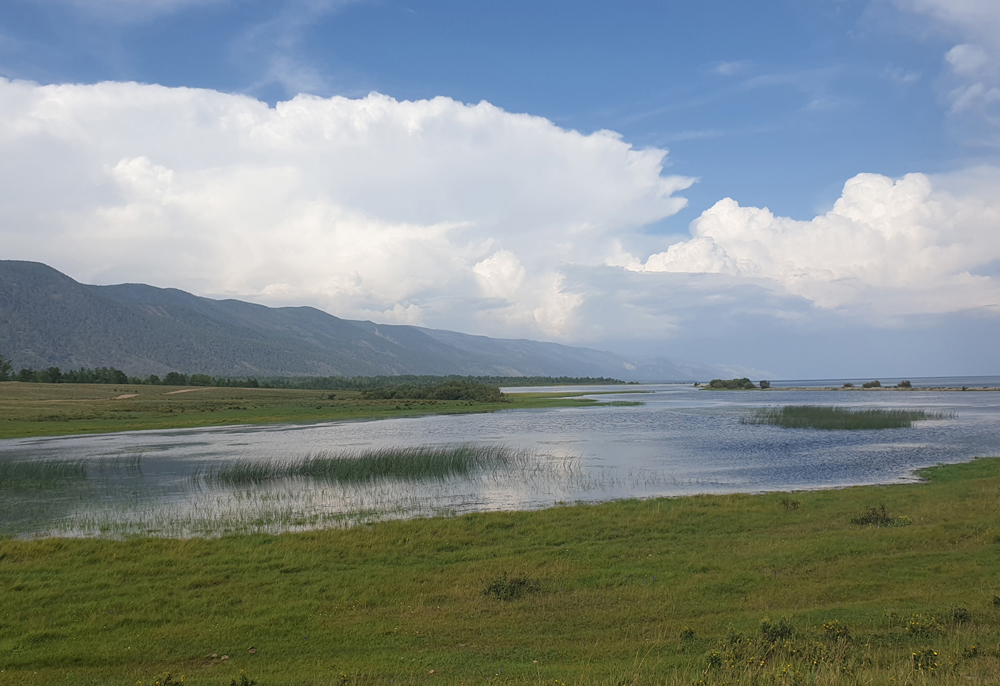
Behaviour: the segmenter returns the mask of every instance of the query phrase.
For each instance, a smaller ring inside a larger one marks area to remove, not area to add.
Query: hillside
[[[690,375],[663,361],[644,369],[611,353],[550,343],[468,335],[454,332],[341,319],[310,307],[273,308],[235,300],[212,300],[175,289],[163,289],[141,284],[98,286],[82,284],[44,264],[20,261],[0,261],[0,353],[11,360],[16,368],[57,366],[64,369],[109,366],[140,376],[178,371],[230,376],[449,374],[484,375],[607,376],[628,379],[687,379]]]

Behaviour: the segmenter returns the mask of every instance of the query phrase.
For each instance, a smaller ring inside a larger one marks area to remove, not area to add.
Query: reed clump
[[[764,408],[758,409],[752,413],[741,418],[741,423],[749,425],[772,425],[787,428],[808,428],[824,430],[870,430],[900,428],[910,428],[914,421],[950,419],[958,416],[952,412],[929,411],[917,409],[887,409],[877,408],[859,409],[834,406],[815,406],[805,405]]]
[[[502,445],[465,445],[449,447],[385,447],[341,453],[325,452],[309,455],[298,461],[258,460],[235,462],[199,470],[193,479],[212,485],[242,485],[289,478],[307,478],[335,483],[358,483],[389,479],[412,481],[443,479],[459,476],[465,476],[478,471],[493,471],[527,465],[535,455],[531,451]]]
[[[87,478],[87,462],[82,460],[34,459],[1,459],[0,464],[0,489],[23,489],[52,487],[68,481],[80,481]]]

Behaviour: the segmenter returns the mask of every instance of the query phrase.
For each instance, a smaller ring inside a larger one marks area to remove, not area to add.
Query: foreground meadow
[[[507,683],[624,684],[994,684],[1000,669],[1000,458],[925,470],[926,483],[785,494],[702,496],[380,523],[370,526],[275,536],[241,536],[216,539],[0,540],[0,684],[166,684],[228,684]]]
[[[275,423],[303,423],[342,420],[370,419],[431,414],[448,414],[545,407],[594,405],[595,401],[577,397],[582,393],[529,393],[508,395],[510,402],[484,402],[460,400],[391,400],[367,399],[358,391],[325,391],[290,389],[266,389],[97,384],[56,384],[5,382],[0,384],[0,438],[50,436],[127,431]]]

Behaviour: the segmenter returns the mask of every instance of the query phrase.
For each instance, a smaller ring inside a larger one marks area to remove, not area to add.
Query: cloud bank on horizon
[[[938,88],[946,116],[979,151],[951,169],[928,174],[914,168],[893,177],[860,169],[846,179],[832,207],[798,219],[719,195],[691,219],[688,236],[650,229],[683,213],[699,179],[673,171],[664,145],[637,145],[610,129],[582,133],[543,116],[510,112],[485,100],[471,105],[446,96],[402,101],[375,91],[364,97],[298,95],[271,105],[256,97],[217,90],[113,80],[79,84],[0,78],[0,235],[4,258],[42,260],[87,283],[140,281],[216,297],[237,297],[271,305],[314,305],[342,317],[595,345],[647,342],[646,351],[690,338],[717,324],[727,337],[747,318],[815,333],[846,326],[921,331],[959,321],[1000,322],[1000,169],[994,150],[1000,150],[1000,5],[982,0],[874,0],[930,24],[951,45],[942,53]],[[152,5],[120,0],[64,0],[78,10],[134,22],[224,0],[160,0]],[[754,66],[745,60],[721,60],[710,70],[720,78],[736,77]]]

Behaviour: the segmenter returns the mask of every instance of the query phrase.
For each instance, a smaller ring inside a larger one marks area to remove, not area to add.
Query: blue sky
[[[7,150],[6,258],[43,260],[85,282],[142,281],[272,304],[313,304],[338,315],[567,342],[784,376],[1000,373],[989,339],[998,332],[997,173],[1000,151],[1000,7],[991,0],[794,0],[767,2],[374,2],[193,0],[1,0],[0,75],[6,78]],[[296,102],[308,113],[271,136],[294,137],[301,148],[248,146],[245,136],[217,146],[210,130],[256,100],[272,108],[249,115],[258,134],[279,103]],[[241,264],[287,252],[287,263],[244,270],[225,265],[212,276],[202,256],[237,236],[249,246]],[[376,109],[383,118],[348,143],[330,143]],[[241,219],[241,196],[263,193],[273,200]],[[328,250],[338,277],[301,264]],[[146,262],[149,251],[178,251],[169,271]],[[65,246],[112,240],[115,247],[90,252]],[[66,175],[58,210],[43,198]],[[65,239],[43,249],[30,239],[41,232]],[[49,107],[59,109],[60,131],[32,129],[52,125]],[[864,257],[830,255],[852,243]],[[299,218],[251,226],[261,216]],[[211,204],[192,189],[215,187]],[[307,118],[314,139],[299,139]]]

